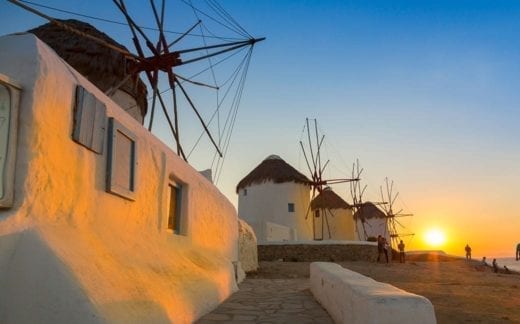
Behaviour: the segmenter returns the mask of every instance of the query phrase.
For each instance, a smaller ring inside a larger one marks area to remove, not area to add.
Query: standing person
[[[466,259],[469,260],[471,260],[471,250],[472,250],[470,246],[469,245],[468,243],[465,248],[466,255]]]
[[[497,273],[498,271],[498,266],[496,260],[497,259],[493,259],[492,265],[493,267],[494,272]]]
[[[386,260],[386,263],[389,263],[388,251],[390,248],[390,247],[385,237],[382,237],[383,247],[384,252]]]
[[[380,257],[383,252],[383,245],[382,236],[380,235],[378,235],[377,240],[377,247],[378,251],[377,262],[381,261],[380,260]]]
[[[516,247],[516,259],[517,261],[520,260],[520,243],[518,243]]]
[[[398,243],[399,255],[400,263],[405,263],[405,255],[404,248],[405,250],[405,245],[401,239],[399,245]]]

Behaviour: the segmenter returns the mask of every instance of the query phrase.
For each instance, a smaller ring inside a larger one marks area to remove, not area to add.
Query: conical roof
[[[127,75],[126,66],[126,60],[124,55],[93,40],[83,37],[56,25],[57,24],[48,23],[27,31],[32,33],[48,45],[62,58],[97,87],[104,92],[117,85],[124,80]],[[146,115],[147,107],[147,90],[145,85],[141,79],[133,80],[130,78],[119,88],[134,98],[139,106],[142,116]],[[118,43],[104,33],[87,23],[77,20],[71,19],[69,20],[59,20],[59,21],[80,31],[99,38],[113,45],[122,49],[127,50],[124,46]]]
[[[304,175],[287,163],[277,155],[271,155],[263,161],[239,182],[236,188],[236,192],[238,193],[239,189],[247,187],[253,184],[259,184],[270,181],[277,183],[296,182],[294,183],[310,184],[311,181]]]
[[[362,219],[381,218],[386,218],[386,214],[374,204],[371,202],[364,202],[358,209],[354,214],[354,219]]]
[[[349,209],[352,207],[329,187],[327,187],[317,196],[312,200],[311,205],[311,210],[322,209]]]

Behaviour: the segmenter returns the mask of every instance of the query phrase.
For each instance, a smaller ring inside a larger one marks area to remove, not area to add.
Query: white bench
[[[316,299],[328,312],[336,323],[372,323],[376,324],[387,323],[418,323],[425,324],[436,323],[435,315],[433,306],[427,298],[401,290],[391,285],[379,282],[355,272],[346,269],[335,263],[323,262],[313,262],[310,266],[310,272],[311,290]]]

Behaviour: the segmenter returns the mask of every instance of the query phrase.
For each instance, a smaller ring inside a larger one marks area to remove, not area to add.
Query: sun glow
[[[427,232],[426,233],[424,239],[426,243],[433,247],[438,247],[444,244],[446,240],[444,232],[438,229],[432,229]]]

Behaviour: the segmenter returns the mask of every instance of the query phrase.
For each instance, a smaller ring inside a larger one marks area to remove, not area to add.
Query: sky
[[[317,119],[320,133],[325,135],[324,157],[331,161],[325,176],[332,178],[350,176],[352,165],[357,159],[364,169],[362,183],[367,185],[366,200],[380,201],[379,188],[388,176],[399,193],[395,208],[415,215],[400,220],[406,227],[402,232],[414,232],[415,236],[406,238],[407,249],[442,249],[451,254],[462,255],[466,244],[471,244],[474,256],[511,256],[520,237],[520,217],[517,201],[520,185],[520,106],[520,39],[520,1],[343,1],[221,0],[221,4],[250,34],[267,39],[255,45],[242,99],[224,165],[217,186],[236,205],[235,185],[267,156],[275,154],[308,175],[299,144],[306,118]],[[46,22],[3,0],[0,4],[0,34],[23,31]],[[111,2],[50,0],[45,5],[92,16],[124,21]],[[130,33],[126,27],[85,19],[132,49]],[[141,24],[153,26],[148,2],[126,1]],[[444,232],[445,242],[437,247],[425,241],[426,233],[434,229]],[[211,155],[198,154],[190,161],[198,170],[210,167]],[[185,31],[191,21],[168,19],[166,28]],[[348,201],[352,200],[345,185],[333,188]],[[55,17],[77,17],[39,8],[44,12]],[[164,129],[158,128],[158,136],[169,142]],[[173,9],[167,10],[166,17],[176,17]]]

